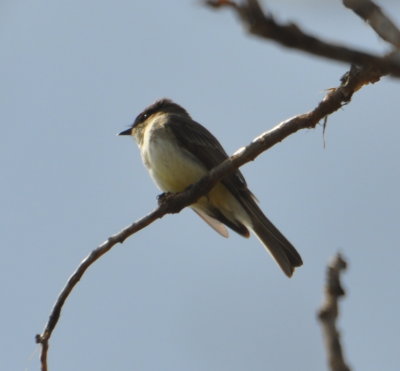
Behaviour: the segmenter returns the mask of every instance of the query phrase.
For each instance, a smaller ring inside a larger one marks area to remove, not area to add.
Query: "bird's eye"
[[[142,120],[146,120],[148,118],[149,114],[148,113],[144,113],[142,116]]]

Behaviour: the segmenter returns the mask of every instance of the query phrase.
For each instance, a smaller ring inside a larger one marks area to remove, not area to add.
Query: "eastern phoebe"
[[[162,99],[147,107],[143,112],[139,114],[130,128],[118,134],[121,135],[132,135],[136,140],[140,150],[142,159],[152,178],[162,191],[174,193],[180,192],[196,182],[228,157],[226,152],[216,138],[204,127],[192,119],[185,109],[168,99]],[[246,182],[241,172],[237,170],[236,172],[223,178],[207,195],[202,197],[195,203],[190,206],[200,217],[222,236],[228,237],[227,226],[244,237],[250,237],[249,229],[253,231],[268,250],[287,276],[291,276],[295,268],[302,265],[302,260],[299,254],[293,246],[267,218],[258,206],[255,197],[247,187]]]

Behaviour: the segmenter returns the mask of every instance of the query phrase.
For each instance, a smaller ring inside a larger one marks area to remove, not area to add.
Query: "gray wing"
[[[229,157],[217,139],[204,127],[195,121],[176,115],[172,115],[171,119],[169,122],[169,126],[182,146],[184,148],[191,153],[202,162],[205,167],[210,170],[218,165]],[[241,172],[238,169],[236,172],[223,178],[221,182],[227,187],[232,194],[240,197],[242,192],[246,192],[251,194],[247,187],[246,182]]]
[[[208,130],[198,123],[188,118],[177,115],[171,115],[167,125],[172,131],[182,147],[192,154],[197,158],[209,171],[229,157],[219,142]],[[242,203],[248,199],[252,199],[253,195],[248,189],[244,178],[241,172],[237,169],[234,173],[223,178],[220,182]],[[208,213],[211,218],[215,219],[224,224],[239,234],[245,237],[249,237],[249,232],[246,226],[240,220],[232,220],[228,218],[217,208],[211,208],[211,204]],[[213,226],[221,235],[226,235],[223,233]]]

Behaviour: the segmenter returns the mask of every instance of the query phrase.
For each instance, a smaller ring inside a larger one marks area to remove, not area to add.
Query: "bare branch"
[[[348,8],[352,9],[354,12],[368,23],[382,39],[390,43],[397,48],[400,48],[400,31],[398,28],[383,11],[380,7],[373,2],[369,0],[343,0],[343,4]]]
[[[343,78],[341,85],[335,89],[329,90],[324,98],[315,109],[307,113],[296,116],[281,123],[271,130],[262,134],[246,147],[239,150],[235,154],[213,169],[206,176],[183,192],[175,194],[168,194],[159,200],[159,207],[151,213],[112,236],[87,256],[68,280],[64,288],[59,295],[53,308],[43,333],[36,335],[36,342],[42,345],[41,359],[42,371],[47,371],[47,356],[50,337],[57,324],[66,300],[87,269],[98,259],[118,243],[122,243],[129,237],[158,219],[169,213],[177,213],[187,206],[193,203],[204,194],[208,193],[219,180],[232,173],[241,166],[253,160],[263,152],[299,130],[307,128],[313,128],[323,119],[349,102],[353,94],[364,85],[378,81],[382,75],[371,69],[353,67]]]
[[[325,288],[325,298],[321,308],[318,313],[318,317],[320,321],[324,333],[324,337],[328,358],[329,367],[331,371],[351,371],[344,359],[340,338],[340,334],[336,326],[336,322],[339,314],[339,307],[338,303],[340,298],[346,294],[342,286],[340,280],[340,275],[345,268],[346,270],[347,264],[343,257],[339,254],[337,254],[329,265],[327,271],[327,280]]]
[[[234,10],[247,28],[249,33],[263,38],[272,40],[280,44],[289,48],[294,48],[312,54],[338,61],[365,66],[373,66],[379,69],[385,74],[389,74],[395,77],[400,77],[400,63],[394,52],[382,57],[350,48],[321,40],[310,34],[305,33],[300,27],[293,23],[285,24],[278,24],[270,13],[266,14],[261,7],[258,0],[246,0],[239,4],[239,3],[227,0],[208,0],[204,2],[212,8],[229,7]]]

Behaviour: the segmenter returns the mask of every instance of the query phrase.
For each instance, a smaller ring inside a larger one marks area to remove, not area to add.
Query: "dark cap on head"
[[[156,113],[162,113],[160,112],[166,113],[189,116],[189,115],[185,109],[172,101],[172,100],[165,98],[157,101],[151,105],[147,107],[138,115],[133,124],[132,127],[134,127],[141,122],[142,122],[152,115]]]
[[[132,135],[132,129],[138,125],[143,122],[152,115],[158,113],[166,113],[179,115],[183,115],[190,118],[190,116],[186,110],[182,107],[171,100],[166,98],[164,98],[159,100],[147,107],[138,115],[130,128],[118,134],[119,135]]]

